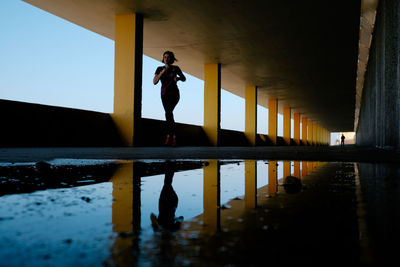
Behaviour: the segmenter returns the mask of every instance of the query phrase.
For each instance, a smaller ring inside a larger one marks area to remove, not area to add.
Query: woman
[[[165,110],[167,134],[166,136],[165,145],[170,144],[172,135],[172,146],[176,146],[175,124],[173,115],[173,111],[175,107],[179,101],[180,97],[179,90],[177,86],[177,81],[186,81],[186,78],[183,74],[181,70],[178,66],[172,65],[177,60],[174,55],[174,53],[170,51],[164,52],[162,61],[164,65],[157,68],[153,81],[155,85],[161,80],[161,97],[164,109]]]

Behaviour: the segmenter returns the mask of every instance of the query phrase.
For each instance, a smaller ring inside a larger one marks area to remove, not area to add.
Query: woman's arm
[[[156,85],[159,81],[162,75],[165,73],[166,69],[167,68],[163,68],[162,72],[161,70],[159,74],[156,73],[153,79],[153,84]]]
[[[179,81],[185,82],[186,80],[186,78],[179,67],[177,67],[178,69],[177,73],[179,77],[175,77],[175,81],[181,80]]]

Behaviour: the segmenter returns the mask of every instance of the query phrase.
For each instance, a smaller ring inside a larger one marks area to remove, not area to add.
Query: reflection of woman
[[[165,142],[165,145],[168,145],[171,141],[171,135],[172,137],[172,145],[175,146],[176,144],[175,128],[175,124],[173,115],[173,111],[175,107],[179,101],[180,97],[179,90],[177,86],[177,81],[186,81],[186,78],[178,66],[172,65],[176,60],[174,53],[170,51],[164,52],[162,61],[165,65],[157,68],[153,79],[153,83],[156,84],[161,80],[162,87],[161,88],[161,97],[163,105],[165,112],[167,128],[167,134]]]
[[[164,183],[160,196],[159,201],[159,213],[158,218],[152,213],[150,217],[152,222],[153,229],[156,231],[160,226],[168,230],[178,230],[183,217],[175,218],[175,212],[178,205],[178,197],[174,190],[172,186],[172,182],[174,173],[174,169],[167,169],[165,176]]]

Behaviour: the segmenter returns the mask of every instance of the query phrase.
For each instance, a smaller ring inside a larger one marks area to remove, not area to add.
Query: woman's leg
[[[162,97],[162,101],[165,112],[166,121],[167,135],[175,135],[175,123],[173,113],[173,111],[179,101],[180,98],[179,91],[171,93],[168,93],[163,96]]]

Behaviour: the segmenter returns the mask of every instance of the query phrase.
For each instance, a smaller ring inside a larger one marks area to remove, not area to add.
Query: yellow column
[[[307,139],[310,145],[314,145],[313,142],[313,122],[310,120],[308,120],[308,137]]]
[[[277,172],[276,161],[269,161],[268,166],[268,193],[270,196],[274,196],[276,194],[277,190]]]
[[[317,145],[317,131],[318,125],[317,123],[313,123],[313,135],[312,133],[313,139],[313,145]]]
[[[318,130],[317,135],[317,143],[320,145],[322,145],[323,142],[322,137],[322,127],[318,125],[317,132]]]
[[[331,139],[331,134],[327,129],[327,141],[328,145],[330,145]]]
[[[286,143],[286,144],[290,145],[291,135],[291,108],[289,107],[285,107],[283,111],[283,120],[284,118],[283,127],[283,138]]]
[[[204,208],[203,217],[203,221],[208,230],[214,232],[218,231],[220,226],[220,167],[220,163],[216,160],[209,160],[209,165],[203,167],[204,182],[203,183],[203,210]]]
[[[115,57],[114,80],[114,109],[112,117],[117,127],[119,133],[123,141],[127,145],[137,145],[139,141],[141,113],[142,85],[142,71],[143,37],[143,18],[140,14],[130,13],[132,14],[115,15]]]
[[[308,121],[307,117],[302,117],[302,141],[303,145],[307,145],[307,121]]]
[[[257,87],[255,86],[246,86],[245,89],[245,135],[247,138],[250,144],[254,146],[256,145],[257,125]]]
[[[254,160],[245,160],[245,207],[248,208],[256,208],[257,202],[257,183],[256,185],[257,177],[257,170],[256,161]]]
[[[277,118],[278,104],[278,100],[276,99],[269,99],[268,104],[269,109],[268,111],[269,115],[268,128],[268,136],[269,138],[275,146],[277,143]]]
[[[324,129],[325,140],[325,144],[328,145],[329,145],[329,135],[327,129]]]
[[[204,124],[203,128],[213,146],[218,146],[220,142],[220,138],[221,98],[221,68],[220,64],[205,64],[204,67]]]
[[[291,176],[291,165],[290,167],[291,162],[289,161],[284,161],[283,164],[283,179],[285,180],[287,176]]]
[[[295,161],[294,164],[294,175],[292,176],[299,178],[299,179],[301,178],[300,169],[300,163],[299,161]]]
[[[294,142],[298,145],[300,145],[300,113],[294,113]]]

